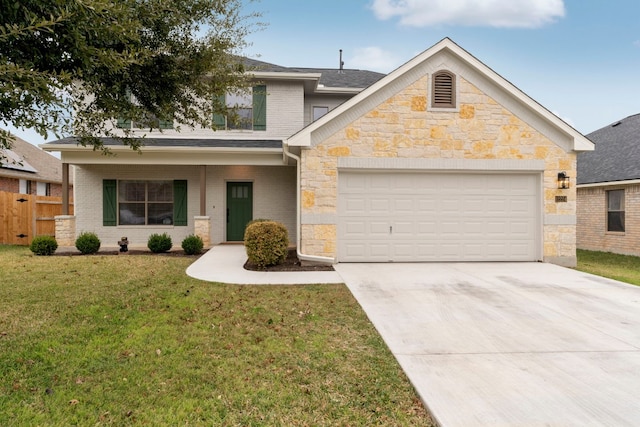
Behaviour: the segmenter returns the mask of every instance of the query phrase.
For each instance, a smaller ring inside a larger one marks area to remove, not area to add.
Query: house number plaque
[[[567,196],[555,196],[555,201],[556,203],[567,202]]]

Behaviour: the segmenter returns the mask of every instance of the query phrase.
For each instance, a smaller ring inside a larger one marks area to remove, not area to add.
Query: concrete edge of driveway
[[[325,284],[342,284],[345,280],[335,271],[313,271],[291,272],[262,272],[245,270],[243,266],[247,259],[244,245],[218,245],[213,247],[187,268],[186,273],[191,277],[204,281],[243,285],[278,285]]]

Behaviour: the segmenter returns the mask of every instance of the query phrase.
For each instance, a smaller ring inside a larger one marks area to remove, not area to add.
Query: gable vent
[[[453,74],[447,71],[439,71],[433,75],[432,100],[432,106],[440,108],[455,108],[455,78]]]

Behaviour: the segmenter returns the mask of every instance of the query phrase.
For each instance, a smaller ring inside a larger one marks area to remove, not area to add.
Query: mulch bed
[[[245,270],[258,271],[281,271],[285,272],[290,271],[290,272],[301,271],[334,271],[333,266],[326,264],[304,264],[297,258],[296,249],[289,249],[288,255],[283,264],[261,268],[247,261],[244,266]]]
[[[326,264],[301,263],[297,256],[295,248],[289,250],[288,255],[283,264],[261,268],[251,263],[247,260],[244,265],[245,270],[258,271],[279,271],[284,272],[307,271],[334,271],[333,266]],[[145,255],[149,255],[169,257],[186,257],[196,259],[206,252],[206,249],[202,254],[194,255],[188,255],[182,250],[177,250],[161,253],[154,253],[148,250],[138,249],[131,249],[126,252],[121,252],[117,249],[112,250],[101,250],[97,253],[84,255],[78,251],[68,252],[57,252],[53,255],[60,256],[85,256],[108,255],[128,256]]]

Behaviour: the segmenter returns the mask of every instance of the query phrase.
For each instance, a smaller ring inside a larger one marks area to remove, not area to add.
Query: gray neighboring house
[[[601,251],[640,256],[640,113],[615,122],[591,133],[586,136],[596,145],[595,151],[579,153],[577,161],[577,247],[581,249]]]

